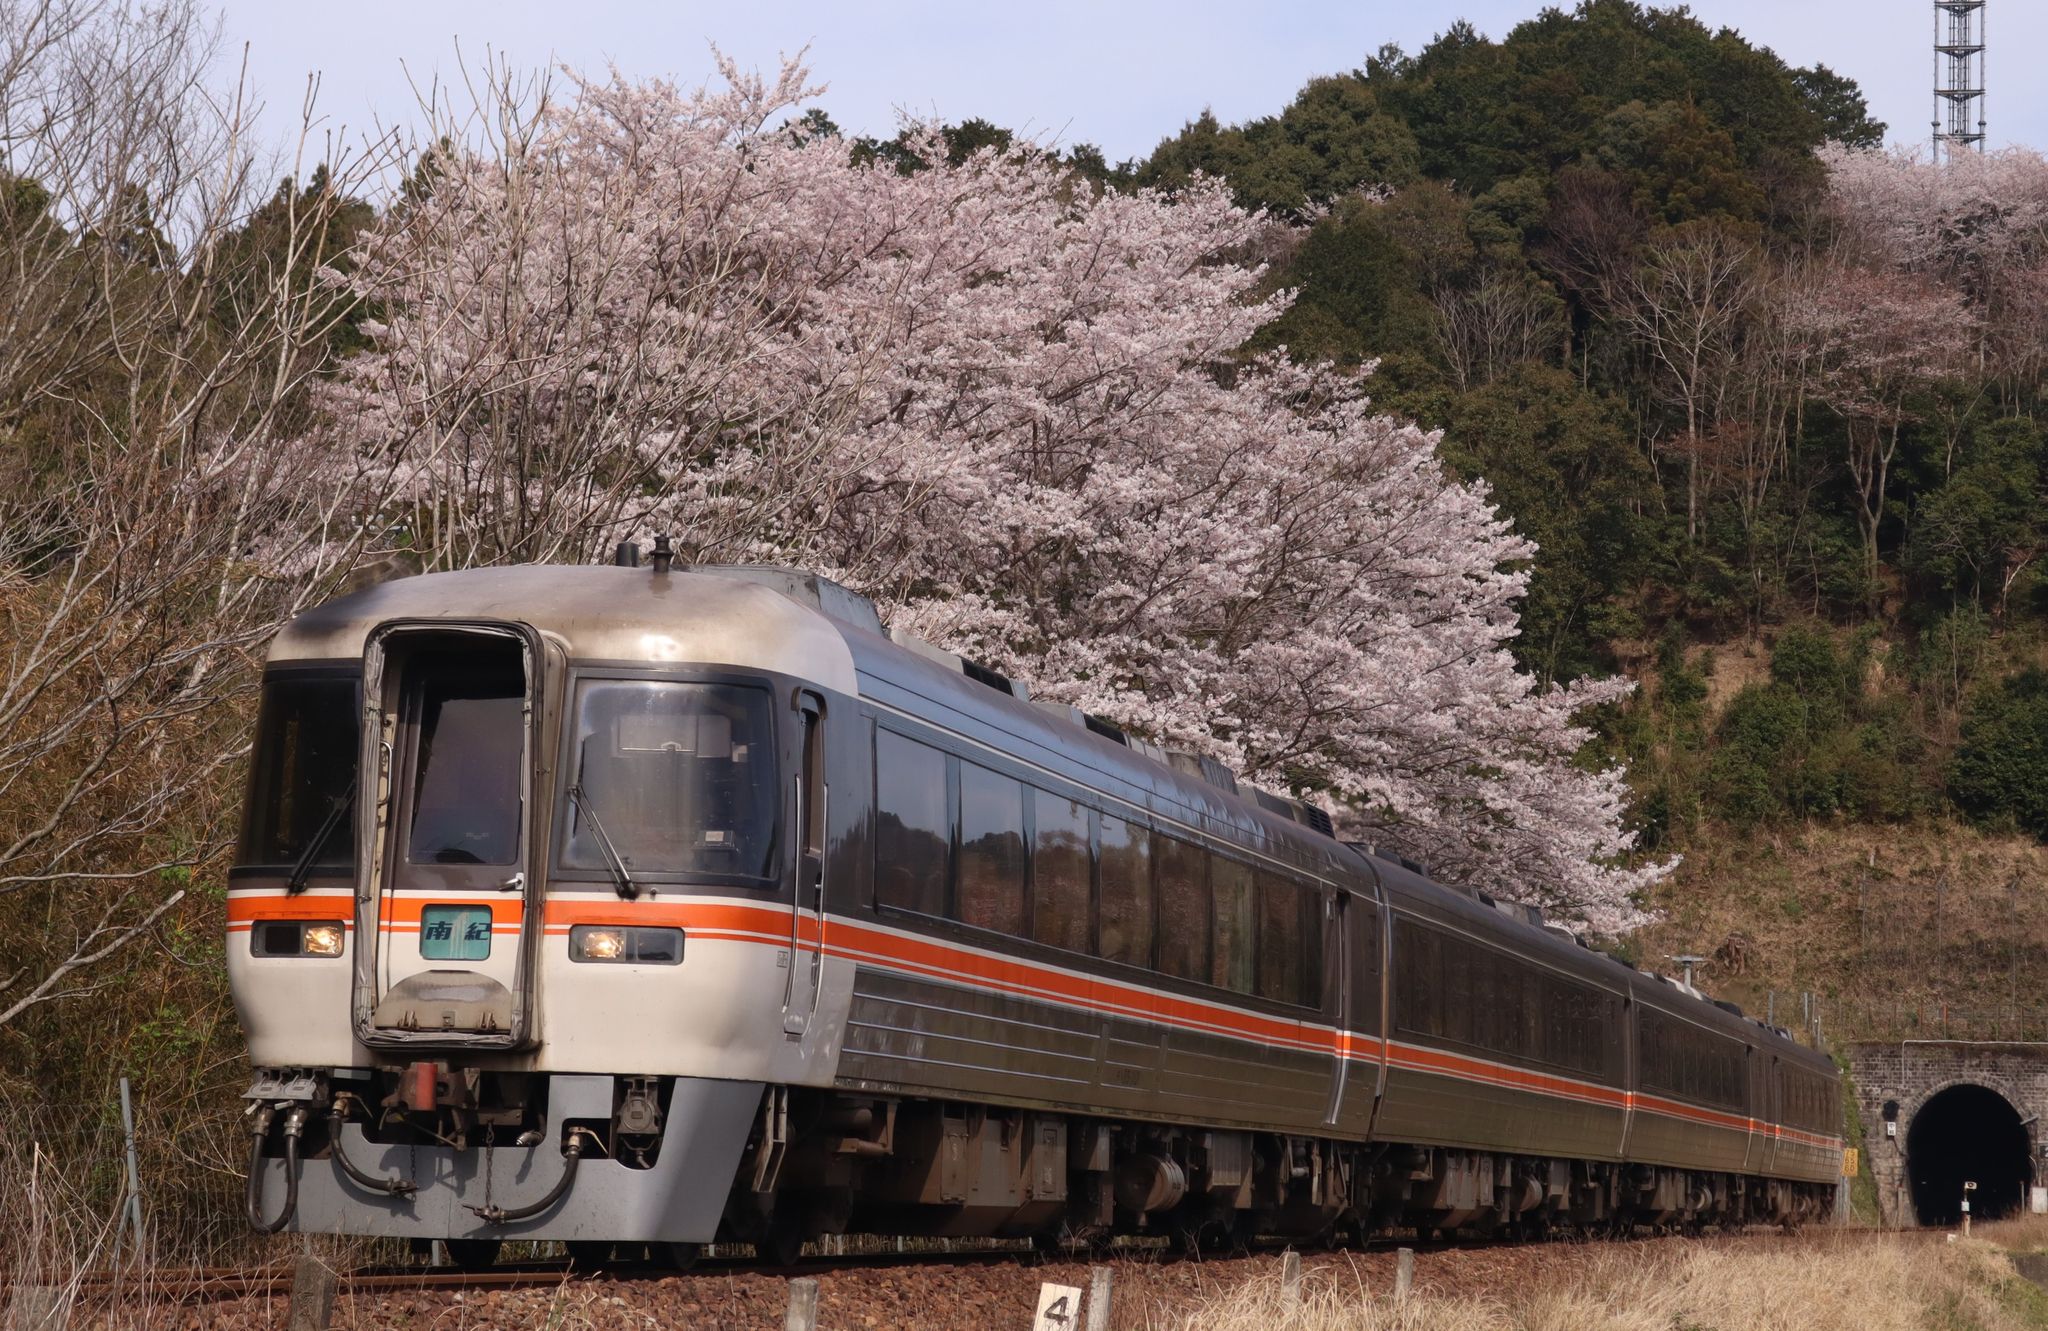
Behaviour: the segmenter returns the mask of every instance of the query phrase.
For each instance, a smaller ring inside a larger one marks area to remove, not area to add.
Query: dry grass
[[[1512,1288],[1481,1296],[1418,1296],[1400,1303],[1327,1267],[1306,1274],[1300,1303],[1288,1304],[1276,1278],[1249,1282],[1198,1309],[1153,1322],[1147,1331],[1928,1331],[2030,1331],[2048,1326],[2048,1295],[2018,1275],[1999,1246],[1980,1240],[1953,1244],[1925,1238],[1843,1234],[1795,1242],[1613,1248],[1587,1252],[1586,1260]]]
[[[1996,1221],[1975,1226],[1974,1236],[2016,1253],[2048,1252],[2048,1216],[2025,1214],[2009,1219]]]
[[[1775,990],[1779,1023],[1797,1026],[1801,991],[1816,993],[1830,1038],[1948,1035],[1961,1038],[2048,1038],[2048,1008],[2026,980],[2048,961],[2048,849],[2029,838],[1990,834],[1958,823],[1932,820],[1899,827],[1799,822],[1737,835],[1709,836],[1689,847],[1679,873],[1654,902],[1664,918],[1631,941],[1646,963],[1669,970],[1669,955],[1690,953],[1709,957],[1699,974],[1707,990],[1764,1015],[1767,993]]]

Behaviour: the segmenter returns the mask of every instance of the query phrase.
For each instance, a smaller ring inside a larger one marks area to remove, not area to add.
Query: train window
[[[1781,1069],[1782,1103],[1779,1116],[1786,1124],[1822,1132],[1833,1131],[1838,1125],[1838,1117],[1833,1105],[1830,1084],[1824,1079],[1799,1070]]]
[[[570,778],[582,795],[569,801],[561,863],[568,868],[603,870],[607,859],[594,820],[635,874],[731,877],[757,881],[774,878],[780,799],[770,693],[763,688],[647,680],[584,680],[576,692],[576,734]]]
[[[1025,884],[1024,787],[1018,782],[969,762],[960,764],[960,854],[957,902],[958,918],[969,925],[1013,935],[1025,934]]]
[[[1394,942],[1394,991],[1396,1024],[1402,1029],[1596,1076],[1606,1071],[1605,998],[1597,992],[1518,958],[1403,918],[1396,921]]]
[[[1463,938],[1447,935],[1441,939],[1442,970],[1441,1033],[1446,1037],[1477,1046],[1483,1044],[1479,1026],[1478,997],[1474,985],[1474,947]]]
[[[310,676],[283,673],[265,681],[249,780],[247,806],[236,862],[240,865],[293,866],[311,849],[313,867],[346,869],[354,864],[354,836],[346,818],[359,759],[357,680],[351,676]]]
[[[1041,943],[1077,952],[1088,952],[1092,942],[1089,811],[1076,802],[1042,790],[1033,790],[1035,823],[1032,868],[1032,938]]]
[[[1207,981],[1210,975],[1209,943],[1211,931],[1207,852],[1180,839],[1160,835],[1153,838],[1153,852],[1157,868],[1160,925],[1159,968],[1167,974],[1190,980]]]
[[[1320,1003],[1321,956],[1320,951],[1320,894],[1277,874],[1261,871],[1256,874],[1259,913],[1257,991],[1261,997],[1313,1007]]]
[[[1395,1015],[1399,1026],[1407,1032],[1442,1035],[1441,935],[1408,919],[1396,919],[1393,951]]]
[[[1646,1088],[1697,1102],[1735,1109],[1743,1108],[1744,1089],[1742,1045],[1676,1017],[1645,1010],[1640,1019],[1642,1082]]]
[[[1559,976],[1538,975],[1543,1039],[1539,1054],[1545,1061],[1578,1072],[1596,1076],[1604,1071],[1603,1001],[1599,993]]]
[[[1100,955],[1109,960],[1148,967],[1152,964],[1154,911],[1148,834],[1143,830],[1121,819],[1103,815],[1100,820],[1098,871]]]
[[[887,730],[876,731],[876,798],[877,814],[875,887],[877,903],[934,916],[947,915],[951,849],[951,829],[946,754]]]
[[[410,667],[417,684],[408,710],[417,726],[412,775],[412,807],[406,857],[413,864],[511,865],[518,856],[525,729],[525,686],[523,668],[459,654],[418,657]]]
[[[1212,984],[1240,993],[1252,993],[1256,955],[1255,948],[1253,873],[1248,864],[1216,855],[1211,862],[1214,929],[1210,976]]]
[[[1529,1006],[1526,988],[1529,968],[1490,949],[1472,948],[1469,952],[1472,964],[1472,985],[1477,998],[1474,1009],[1475,1043],[1489,1050],[1533,1054],[1537,1051],[1524,1033],[1525,1013]]]

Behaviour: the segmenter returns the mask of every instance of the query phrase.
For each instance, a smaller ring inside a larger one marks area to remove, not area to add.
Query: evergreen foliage
[[[1970,703],[1963,720],[1960,745],[1948,770],[1950,792],[1957,805],[1974,819],[1994,825],[2014,826],[2038,837],[2048,837],[2048,672],[2035,666],[1980,692]]]
[[[1609,714],[1607,745],[1628,756],[1648,842],[1678,845],[1701,819],[1906,818],[1945,804],[2034,827],[2014,804],[2048,781],[2048,759],[2014,740],[2026,688],[1997,683],[2043,637],[2041,367],[2048,353],[2032,315],[2048,285],[2048,173],[2020,157],[1944,183],[1872,152],[1885,135],[1853,81],[1822,65],[1797,69],[1733,31],[1636,0],[1589,0],[1541,13],[1495,40],[1458,21],[1415,54],[1385,47],[1350,72],[1314,79],[1277,114],[1229,127],[1204,112],[1129,174],[1135,183],[1172,189],[1206,171],[1292,229],[1270,281],[1298,298],[1249,348],[1370,368],[1379,403],[1444,431],[1442,456],[1489,492],[1537,547],[1516,654],[1545,680],[1640,668],[1657,686]],[[1709,695],[1715,660],[1695,644],[1733,640],[1770,655],[1770,679]]]

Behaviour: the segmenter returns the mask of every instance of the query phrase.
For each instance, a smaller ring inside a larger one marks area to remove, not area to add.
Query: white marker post
[[[1111,1331],[1111,1307],[1113,1283],[1112,1268],[1106,1265],[1091,1266],[1091,1285],[1087,1310],[1086,1331]]]
[[[1080,1326],[1083,1301],[1081,1287],[1059,1285],[1048,1282],[1041,1284],[1032,1331],[1071,1331]]]

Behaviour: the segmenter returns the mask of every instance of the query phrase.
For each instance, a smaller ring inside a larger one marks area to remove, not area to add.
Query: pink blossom
[[[1234,206],[1221,182],[1198,180],[1177,195],[1095,193],[1029,144],[951,164],[929,129],[912,134],[926,169],[853,165],[845,142],[770,127],[807,93],[806,72],[791,64],[773,82],[727,68],[724,88],[686,93],[664,83],[582,82],[489,148],[450,152],[428,197],[384,226],[352,279],[382,321],[328,395],[320,447],[407,459],[397,498],[378,496],[432,565],[597,558],[616,539],[669,531],[696,561],[771,560],[813,567],[877,597],[890,620],[1030,680],[1036,695],[1076,703],[1167,744],[1216,754],[1261,783],[1333,800],[1353,834],[1419,855],[1439,872],[1618,932],[1641,920],[1634,896],[1671,866],[1635,866],[1621,771],[1578,769],[1579,711],[1627,691],[1618,680],[1543,690],[1510,657],[1530,546],[1496,513],[1484,489],[1445,476],[1431,435],[1374,411],[1361,377],[1273,357],[1241,364],[1237,348],[1286,307],[1246,256],[1269,223]]]

